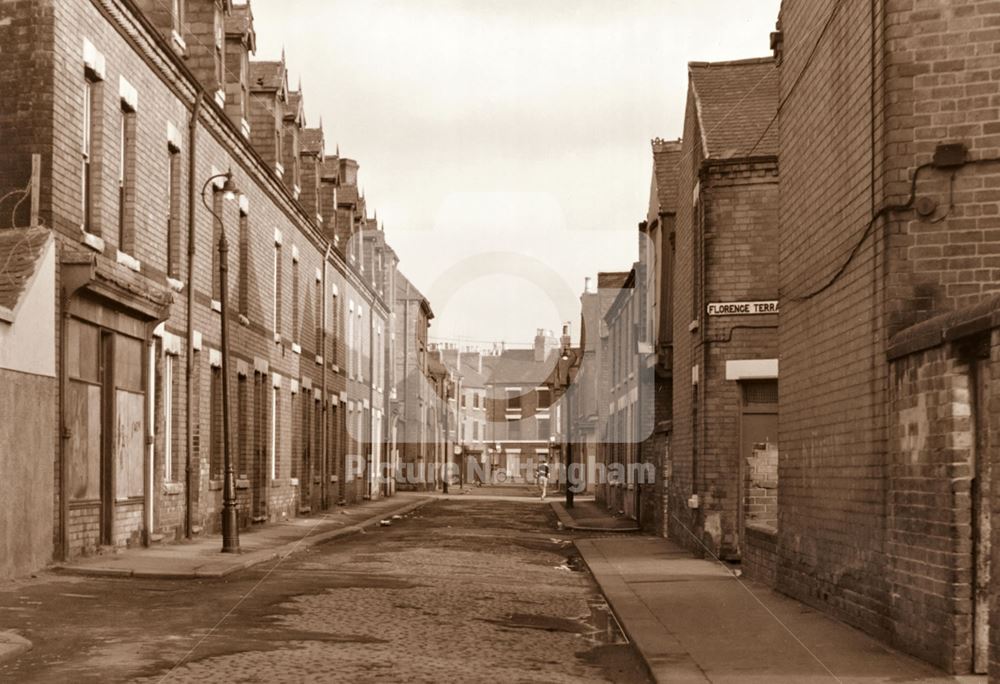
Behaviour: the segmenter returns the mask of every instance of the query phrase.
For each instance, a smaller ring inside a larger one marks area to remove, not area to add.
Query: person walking
[[[549,475],[549,466],[546,460],[542,460],[538,465],[536,471],[536,480],[541,490],[541,501],[545,500],[547,492],[547,486]]]

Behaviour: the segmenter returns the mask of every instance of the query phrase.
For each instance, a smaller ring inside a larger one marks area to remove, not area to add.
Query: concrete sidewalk
[[[720,563],[693,558],[689,552],[663,539],[645,536],[581,539],[575,542],[623,628],[642,655],[657,682],[680,683],[827,683],[986,682],[986,677],[953,678],[932,667],[893,650],[865,634],[756,583],[741,581]]]
[[[409,513],[434,499],[429,497],[399,492],[392,497],[343,508],[337,508],[320,515],[267,525],[240,533],[241,554],[225,554],[221,552],[221,536],[213,535],[189,541],[123,551],[119,553],[79,559],[53,568],[59,572],[91,576],[136,577],[171,579],[200,578],[219,578],[289,554],[303,548],[379,526],[381,520]]]
[[[551,500],[551,506],[565,529],[583,531],[606,532],[636,532],[640,529],[634,520],[621,516],[615,516],[597,504],[592,497],[574,497],[574,507],[567,509],[561,501]]]

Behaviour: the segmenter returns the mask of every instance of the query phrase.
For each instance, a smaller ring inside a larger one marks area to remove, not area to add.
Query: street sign
[[[766,301],[732,302],[720,303],[709,303],[707,307],[708,316],[740,315],[778,314],[778,300],[768,300]]]

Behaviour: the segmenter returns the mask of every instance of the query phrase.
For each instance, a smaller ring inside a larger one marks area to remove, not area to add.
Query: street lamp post
[[[216,174],[207,180],[202,189],[202,202],[221,227],[217,249],[219,253],[220,263],[219,273],[220,283],[222,367],[223,437],[224,480],[222,517],[223,553],[238,553],[240,549],[237,515],[237,505],[234,473],[231,452],[231,436],[230,432],[231,420],[228,300],[228,243],[223,222],[208,203],[205,197],[205,193],[209,185],[217,179],[225,178],[222,190],[226,199],[234,199],[237,190],[230,171],[223,174]]]
[[[568,342],[564,342],[560,359],[566,366],[565,384],[560,383],[565,389],[564,395],[566,399],[565,414],[565,441],[566,481],[565,504],[566,508],[574,508],[574,492],[575,480],[573,476],[572,427],[572,392],[571,373],[573,366],[579,362],[580,358],[578,352],[570,347]],[[564,340],[570,339],[566,336],[567,326],[564,330]],[[559,383],[559,375],[557,366],[556,377]]]

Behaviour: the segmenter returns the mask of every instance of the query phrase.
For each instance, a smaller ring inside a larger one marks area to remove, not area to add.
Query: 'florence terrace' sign
[[[772,300],[770,301],[736,302],[724,303],[709,303],[707,306],[707,313],[711,316],[734,315],[773,314],[778,313],[778,300]]]

